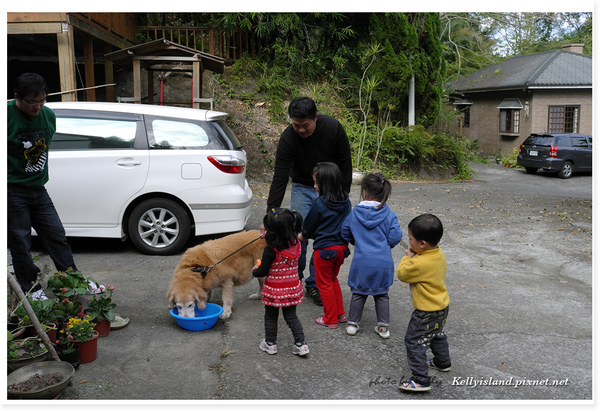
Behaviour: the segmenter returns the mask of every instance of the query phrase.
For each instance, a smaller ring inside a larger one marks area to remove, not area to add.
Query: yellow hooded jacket
[[[397,276],[400,281],[411,284],[412,294],[412,304],[416,309],[429,312],[442,310],[448,306],[450,301],[445,283],[446,269],[446,259],[442,250],[439,247],[432,250],[427,250],[419,253],[413,257],[404,256],[397,268]]]

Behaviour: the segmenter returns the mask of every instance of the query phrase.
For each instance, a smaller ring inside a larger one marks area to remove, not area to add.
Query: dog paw
[[[219,317],[221,319],[227,319],[231,317],[232,311],[230,310],[226,310],[228,311],[224,311]]]
[[[260,293],[255,293],[249,296],[249,300],[257,300],[262,299],[262,294]]]

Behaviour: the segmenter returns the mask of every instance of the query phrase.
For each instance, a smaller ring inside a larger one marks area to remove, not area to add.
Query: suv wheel
[[[156,255],[169,255],[174,254],[181,250],[189,239],[191,232],[191,224],[187,212],[177,203],[168,199],[155,198],[142,201],[132,212],[128,224],[128,231],[132,242],[142,253]]]
[[[573,173],[573,165],[570,161],[566,161],[561,167],[558,173],[559,178],[567,179],[571,177]]]

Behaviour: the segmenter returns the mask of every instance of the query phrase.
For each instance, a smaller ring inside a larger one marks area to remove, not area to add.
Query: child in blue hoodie
[[[347,333],[352,336],[357,333],[367,297],[373,295],[378,323],[374,330],[384,339],[390,338],[389,325],[389,300],[388,291],[394,280],[395,269],[391,249],[401,241],[403,235],[396,214],[385,204],[391,193],[391,183],[379,174],[368,174],[363,179],[361,186],[361,195],[362,201],[356,206],[345,220],[341,229],[341,235],[343,239],[354,245],[354,256],[350,267],[348,281],[352,294],[348,319]]]

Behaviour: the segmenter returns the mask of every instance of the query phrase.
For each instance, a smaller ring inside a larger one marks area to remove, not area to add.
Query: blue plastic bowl
[[[210,329],[211,327],[215,325],[218,319],[219,315],[223,313],[223,308],[216,304],[210,303],[206,303],[206,307],[203,311],[195,307],[195,318],[179,316],[177,308],[170,309],[171,316],[175,318],[178,325],[184,329],[192,331],[197,331]]]

